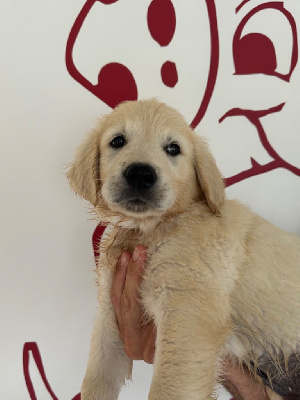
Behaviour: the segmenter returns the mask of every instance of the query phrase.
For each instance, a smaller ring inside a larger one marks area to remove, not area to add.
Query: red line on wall
[[[217,16],[215,4],[214,0],[206,0],[207,7],[210,26],[211,44],[211,49],[210,68],[205,93],[197,113],[194,118],[190,125],[193,129],[200,123],[204,116],[206,112],[210,102],[215,86],[218,72],[219,62],[219,38]]]
[[[236,9],[236,13],[238,13],[243,6],[245,5],[250,1],[252,0],[244,0]]]
[[[43,382],[46,388],[53,400],[60,400],[56,396],[51,388],[46,376],[42,360],[37,343],[33,342],[28,342],[24,344],[23,351],[23,368],[25,380],[27,387],[31,400],[40,400],[42,399],[37,399],[32,381],[30,374],[29,368],[31,356],[33,358],[35,363],[37,367]]]

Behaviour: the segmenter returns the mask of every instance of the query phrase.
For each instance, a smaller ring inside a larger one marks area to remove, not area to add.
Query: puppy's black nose
[[[129,186],[136,189],[147,189],[151,187],[155,184],[157,180],[157,176],[154,168],[149,165],[141,163],[136,163],[129,165],[126,169],[124,173],[126,179]]]

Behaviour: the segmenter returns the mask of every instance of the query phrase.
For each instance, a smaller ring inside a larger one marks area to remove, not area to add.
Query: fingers
[[[225,378],[223,383],[227,390],[233,395],[235,399],[244,400],[268,400],[268,396],[265,388],[262,382],[258,382],[250,373],[246,366],[241,366],[230,361],[231,360],[226,360],[225,364],[224,377]]]
[[[146,258],[146,248],[143,246],[137,246],[128,265],[126,279],[123,292],[121,298],[121,312],[123,321],[124,337],[124,345],[126,354],[133,359],[143,359],[144,343],[145,339],[144,334],[144,328],[141,324],[142,320],[142,309],[139,300],[139,292],[138,290],[142,280],[142,275]]]
[[[153,364],[154,360],[155,351],[156,331],[153,323],[151,322],[145,329],[145,340],[144,342],[145,344],[143,352],[143,356],[142,358],[145,362],[149,364]]]
[[[136,305],[139,294],[138,289],[141,284],[142,280],[142,275],[144,271],[144,267],[147,256],[145,246],[140,245],[135,248],[132,257],[128,264],[127,272],[126,276],[126,280],[122,297],[122,299],[125,303],[125,309],[130,308],[131,304]]]
[[[125,283],[128,263],[131,258],[130,252],[123,252],[119,259],[116,267],[113,281],[110,296],[111,294],[111,299],[116,316],[119,328],[120,334],[121,339],[124,340],[124,328],[121,307],[121,298],[124,288]]]

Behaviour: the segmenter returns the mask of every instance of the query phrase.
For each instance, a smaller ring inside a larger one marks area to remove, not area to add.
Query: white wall
[[[39,347],[48,379],[58,399],[71,399],[79,392],[86,364],[93,319],[96,306],[91,238],[96,222],[92,220],[88,205],[71,193],[64,175],[66,165],[72,158],[74,149],[99,116],[109,111],[109,106],[88,91],[71,77],[65,65],[65,49],[70,30],[85,1],[81,0],[3,1],[0,6],[0,96],[1,140],[0,155],[1,187],[1,268],[0,285],[1,325],[0,392],[2,397],[14,400],[29,398],[23,374],[22,351],[25,342],[36,342]],[[300,69],[297,62],[289,83],[275,76],[262,74],[234,75],[232,44],[234,33],[244,16],[265,1],[249,2],[236,14],[234,9],[239,2],[217,0],[220,41],[219,70],[214,92],[207,111],[198,130],[207,137],[220,167],[226,178],[251,168],[250,156],[263,166],[273,163],[275,153],[285,161],[284,167],[236,183],[227,189],[228,196],[239,198],[276,225],[300,235],[300,160],[299,109]],[[136,80],[140,98],[156,96],[182,111],[190,123],[193,119],[204,95],[210,59],[210,32],[206,3],[192,0],[188,3],[174,0],[177,22],[175,34],[170,44],[163,48],[151,38],[146,22],[146,12],[151,0],[120,0],[110,6],[96,2],[84,23],[74,47],[74,62],[80,72],[95,85],[100,67],[112,61],[125,63],[132,71]],[[244,34],[255,30],[269,36],[276,49],[278,71],[285,75],[290,69],[293,37],[290,22],[285,11],[272,9],[262,16],[257,13],[245,28]],[[229,110],[236,107],[253,110],[265,110],[286,102],[284,110],[261,118],[263,128],[272,151],[259,140],[257,129],[245,116],[227,118],[221,125],[218,120]],[[137,378],[132,387],[125,389],[120,398],[124,400],[146,398],[152,368],[138,362],[135,372]],[[178,83],[172,90],[161,83],[160,67],[167,59],[176,63],[179,78]],[[30,371],[38,400],[50,399],[31,358]],[[290,14],[300,23],[300,4],[288,0],[283,3]]]

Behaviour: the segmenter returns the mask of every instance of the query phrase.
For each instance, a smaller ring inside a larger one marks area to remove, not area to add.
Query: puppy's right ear
[[[96,207],[98,200],[98,195],[100,188],[100,172],[99,167],[100,159],[99,136],[99,131],[95,129],[85,138],[81,145],[77,148],[74,160],[71,162],[70,167],[67,173],[67,177],[69,180],[70,185],[73,191],[87,200]]]
[[[194,156],[195,170],[199,185],[203,192],[205,196],[208,205],[213,214],[219,215],[221,214],[220,210],[224,202],[225,194],[224,181],[222,176],[217,166],[214,158],[210,151],[208,146],[204,139],[198,136],[197,136],[195,141]]]

